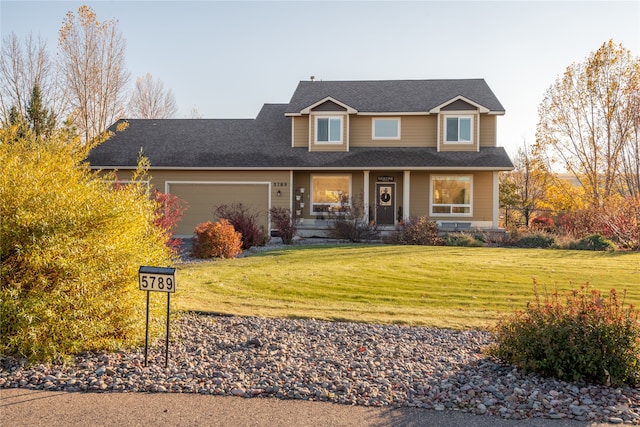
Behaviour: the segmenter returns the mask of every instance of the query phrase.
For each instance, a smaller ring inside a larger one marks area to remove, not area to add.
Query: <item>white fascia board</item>
[[[459,96],[453,98],[437,106],[430,110],[430,112],[436,114],[441,112],[441,109],[452,103],[456,101],[461,100],[477,108],[480,113],[490,113],[489,109],[479,104],[468,99],[463,96],[459,95]]]
[[[358,112],[357,115],[362,116],[419,116],[430,115],[430,112],[426,111],[420,112],[393,112],[389,111],[391,112]]]
[[[444,167],[440,167],[422,166],[418,167],[412,166],[378,166],[374,167],[368,166],[359,166],[357,167],[254,167],[247,167],[240,168],[226,167],[151,167],[150,170],[176,171],[311,171],[315,170],[320,171],[328,171],[337,170],[346,171],[350,170],[355,171],[362,171],[367,170],[372,171],[385,170],[402,171],[406,170],[415,171],[510,171],[514,169],[513,167],[458,167],[454,166]],[[120,170],[135,170],[135,167],[115,167],[111,168],[105,167],[96,168],[93,169],[111,170],[115,169]]]
[[[355,114],[359,112],[355,109],[329,96],[311,105],[300,111],[300,114],[310,114],[314,108],[328,101],[330,101],[346,109],[346,114]]]

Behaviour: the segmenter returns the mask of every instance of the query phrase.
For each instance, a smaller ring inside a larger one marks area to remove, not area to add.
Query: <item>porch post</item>
[[[500,211],[499,204],[499,172],[495,171],[493,173],[493,203],[492,203],[493,214],[492,229],[498,229],[499,225],[499,215]]]
[[[367,224],[370,222],[369,211],[369,179],[370,171],[366,170],[362,172],[364,176],[363,189],[363,193],[364,191],[363,198],[364,218]]]
[[[409,218],[410,214],[410,171],[406,170],[405,169],[403,179],[403,209],[402,214],[403,220]]]

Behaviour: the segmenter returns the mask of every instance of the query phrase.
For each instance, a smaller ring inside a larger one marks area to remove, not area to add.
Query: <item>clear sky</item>
[[[188,117],[194,105],[205,118],[253,118],[264,103],[287,103],[300,80],[308,80],[312,75],[321,80],[484,78],[506,109],[506,115],[498,119],[498,143],[513,154],[524,141],[534,144],[538,107],[546,91],[570,64],[582,61],[610,38],[624,46],[636,56],[640,55],[640,1],[350,1],[232,1],[1,1],[0,6],[2,37],[14,31],[21,39],[30,33],[44,39],[53,53],[56,49],[58,32],[67,11],[76,11],[82,3],[91,6],[100,21],[116,19],[127,44],[127,66],[134,82],[136,77],[150,73],[174,93],[179,107],[178,118]]]

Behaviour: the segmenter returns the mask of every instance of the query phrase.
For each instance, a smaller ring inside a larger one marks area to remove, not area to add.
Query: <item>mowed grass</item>
[[[593,287],[608,293],[611,288],[627,292],[626,303],[640,304],[640,253],[619,253],[557,250],[371,245],[293,247],[253,254],[242,258],[178,265],[176,303],[178,310],[289,318],[302,318],[381,323],[395,323],[457,329],[490,327],[501,314],[524,308],[534,297],[534,278],[541,292],[564,291],[588,282]]]

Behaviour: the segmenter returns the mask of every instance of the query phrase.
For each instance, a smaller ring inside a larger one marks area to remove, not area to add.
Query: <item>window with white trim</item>
[[[350,209],[351,175],[313,175],[311,178],[311,208],[312,214],[319,214],[331,212],[338,212]]]
[[[472,175],[431,175],[431,214],[438,216],[472,216]]]
[[[395,140],[400,139],[400,118],[374,118],[372,122],[373,129],[372,131],[373,139]]]
[[[473,135],[473,116],[450,116],[445,118],[446,133],[445,138],[445,142],[450,143],[472,143],[473,141],[472,135]]]
[[[316,143],[342,143],[343,128],[342,117],[316,117]]]

